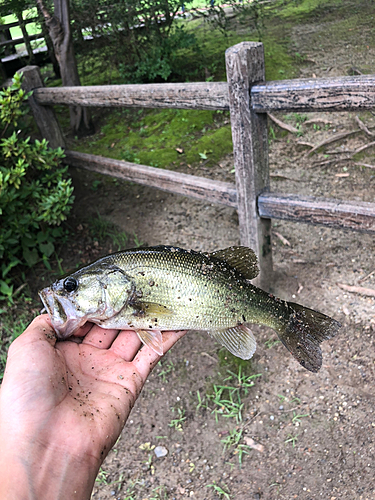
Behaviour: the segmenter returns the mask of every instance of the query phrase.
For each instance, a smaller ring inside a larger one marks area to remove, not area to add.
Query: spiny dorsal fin
[[[254,279],[259,273],[259,269],[257,263],[257,258],[253,250],[247,247],[239,246],[232,246],[225,249],[216,251],[211,253],[210,256],[227,263],[233,268],[235,268],[245,278],[249,280]]]
[[[256,341],[252,332],[246,325],[241,325],[223,330],[210,330],[207,332],[234,355],[245,360],[250,359],[253,355],[256,349]]]

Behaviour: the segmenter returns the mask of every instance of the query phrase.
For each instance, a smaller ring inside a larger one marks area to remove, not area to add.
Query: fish
[[[321,342],[335,336],[341,326],[339,322],[324,314],[295,303],[284,301],[250,283],[259,273],[257,258],[252,249],[242,246],[234,246],[209,253],[187,250],[174,246],[159,246],[126,250],[103,257],[60,279],[38,293],[50,317],[52,325],[59,339],[66,339],[87,322],[95,323],[105,329],[130,329],[136,332],[140,340],[159,355],[163,355],[162,331],[171,330],[205,331],[234,355],[245,360],[250,359],[256,350],[256,340],[251,329],[252,324],[266,325],[274,330],[285,347],[303,367],[312,372],[317,372],[322,364]]]

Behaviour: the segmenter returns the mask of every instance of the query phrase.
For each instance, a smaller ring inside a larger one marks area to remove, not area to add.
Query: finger
[[[127,330],[122,330],[114,341],[111,347],[111,351],[112,351],[126,361],[132,361],[141,347],[142,343],[139,338],[135,331]]]
[[[54,347],[56,343],[57,338],[55,333],[50,322],[48,314],[44,314],[36,317],[30,324],[22,334],[12,343],[13,349],[34,342],[38,340],[47,341],[50,345]]]
[[[87,335],[89,331],[93,328],[94,324],[90,322],[86,322],[83,326],[80,327],[74,332],[73,336],[76,337],[83,337]]]
[[[147,346],[144,346],[138,353],[133,362],[138,372],[144,382],[152,370],[156,365],[162,356],[160,356]],[[163,333],[163,350],[165,355],[172,346],[181,338],[186,334],[186,331],[168,331]]]
[[[118,329],[104,329],[98,326],[99,325],[94,325],[89,331],[83,339],[82,344],[87,344],[95,347],[101,349],[107,349],[111,346],[119,331]]]

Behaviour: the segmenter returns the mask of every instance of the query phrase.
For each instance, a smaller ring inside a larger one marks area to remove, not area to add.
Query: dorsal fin
[[[249,280],[254,279],[259,273],[259,269],[257,263],[257,258],[253,250],[247,247],[239,246],[232,246],[225,249],[216,251],[211,253],[210,256],[225,262],[233,268],[234,268],[245,278]]]

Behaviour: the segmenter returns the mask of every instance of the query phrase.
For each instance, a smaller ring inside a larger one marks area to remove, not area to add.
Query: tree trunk
[[[52,17],[45,7],[42,0],[37,0],[37,4],[44,17],[54,48],[56,58],[59,64],[63,86],[81,86],[80,82],[70,29],[69,0],[54,0],[54,14]],[[94,129],[88,109],[80,106],[70,106],[70,123],[73,133],[79,137],[93,133]]]

